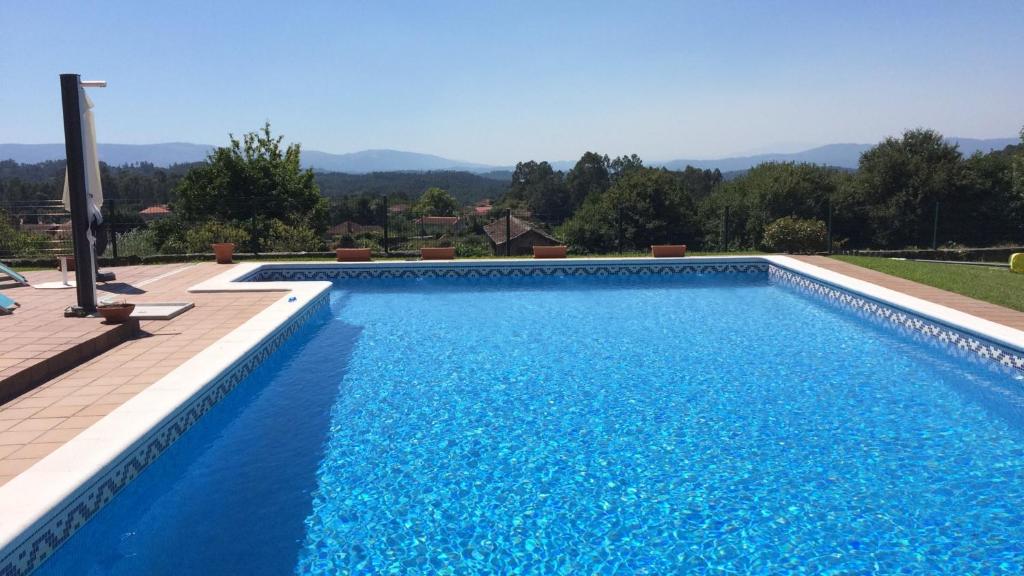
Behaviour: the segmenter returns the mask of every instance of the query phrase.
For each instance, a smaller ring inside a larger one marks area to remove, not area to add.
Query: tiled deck
[[[234,293],[186,293],[187,288],[226,270],[226,266],[204,263],[115,268],[119,280],[106,287],[131,302],[193,301],[196,307],[172,320],[142,320],[138,336],[0,406],[0,485],[24,470],[182,363],[283,296],[280,292]],[[39,358],[111,329],[98,319],[64,319],[63,308],[75,301],[75,290],[43,290],[5,285],[2,291],[22,304],[13,316],[0,317],[1,362],[9,368],[29,359]],[[59,272],[44,271],[26,273],[31,284],[59,280]],[[108,295],[101,284],[100,297]]]

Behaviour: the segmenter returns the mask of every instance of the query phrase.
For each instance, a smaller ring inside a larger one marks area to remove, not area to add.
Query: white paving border
[[[691,263],[766,262],[859,295],[870,298],[1018,350],[1024,350],[1024,332],[785,256],[757,256],[692,257],[664,259],[636,258],[552,259],[539,260],[505,259],[438,261],[405,261],[362,263],[278,262],[240,264],[191,288],[189,292],[251,292],[282,291],[282,297],[234,330],[175,369],[0,488],[0,561],[7,559],[8,555],[39,529],[67,502],[170,416],[174,414],[252,349],[283,326],[308,303],[330,289],[331,283],[322,281],[266,282],[237,282],[264,265],[315,267],[462,267],[508,265],[528,267],[571,263],[582,265],[592,262],[641,264],[646,263]]]

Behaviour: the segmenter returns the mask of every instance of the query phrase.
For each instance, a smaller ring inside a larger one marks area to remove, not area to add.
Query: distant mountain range
[[[373,172],[402,171],[464,171],[482,174],[492,172],[503,175],[514,167],[489,165],[454,160],[428,154],[383,149],[336,154],[312,150],[302,150],[303,165],[319,171],[359,174]],[[806,162],[846,168],[856,168],[861,153],[870,148],[872,144],[843,143],[826,145],[795,153],[773,153],[712,159],[680,159],[661,162],[645,162],[652,166],[664,166],[670,169],[681,169],[688,165],[699,168],[718,169],[724,172],[743,171],[764,162]],[[160,166],[202,161],[214,147],[207,145],[180,143],[169,143],[138,145],[101,143],[98,148],[101,159],[108,164],[119,165],[146,162]],[[0,144],[0,160],[11,159],[21,163],[34,163],[65,158],[64,144]],[[977,151],[986,152],[1019,143],[1017,138],[974,139],[952,137],[946,140],[959,144],[961,152],[967,157]],[[566,170],[574,166],[574,161],[553,161],[552,166],[559,170]]]

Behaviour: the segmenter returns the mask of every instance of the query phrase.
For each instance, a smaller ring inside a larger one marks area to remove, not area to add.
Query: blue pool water
[[[756,275],[448,281],[362,281],[333,290],[330,314],[311,322],[112,501],[42,567],[40,574],[658,574],[681,573],[998,573],[1024,570],[1024,425],[1016,408],[1023,384],[1012,375],[950,356]]]

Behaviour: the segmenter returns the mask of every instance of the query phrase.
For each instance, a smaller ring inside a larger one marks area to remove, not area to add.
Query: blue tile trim
[[[906,337],[936,345],[955,356],[972,360],[994,367],[1024,374],[1024,353],[996,343],[983,337],[957,329],[937,321],[931,320],[902,309],[825,283],[777,266],[772,265],[768,270],[769,282],[794,289],[835,306],[849,310],[864,318],[896,330]]]
[[[201,417],[230,392],[277,349],[307,321],[315,315],[328,309],[329,295],[326,291],[306,305],[304,309],[214,379],[198,394],[113,463],[70,497],[25,539],[11,548],[0,551],[0,576],[23,576],[34,570],[119,492],[126,485],[138,475]]]
[[[768,262],[746,261],[709,263],[661,262],[590,262],[582,261],[578,263],[462,263],[454,263],[450,265],[428,265],[418,264],[400,265],[390,264],[380,265],[266,265],[243,277],[239,281],[257,282],[268,281],[330,281],[371,279],[468,278],[472,279],[489,278],[513,278],[579,276],[618,276],[664,274],[722,274],[735,273],[750,274],[767,273]]]

